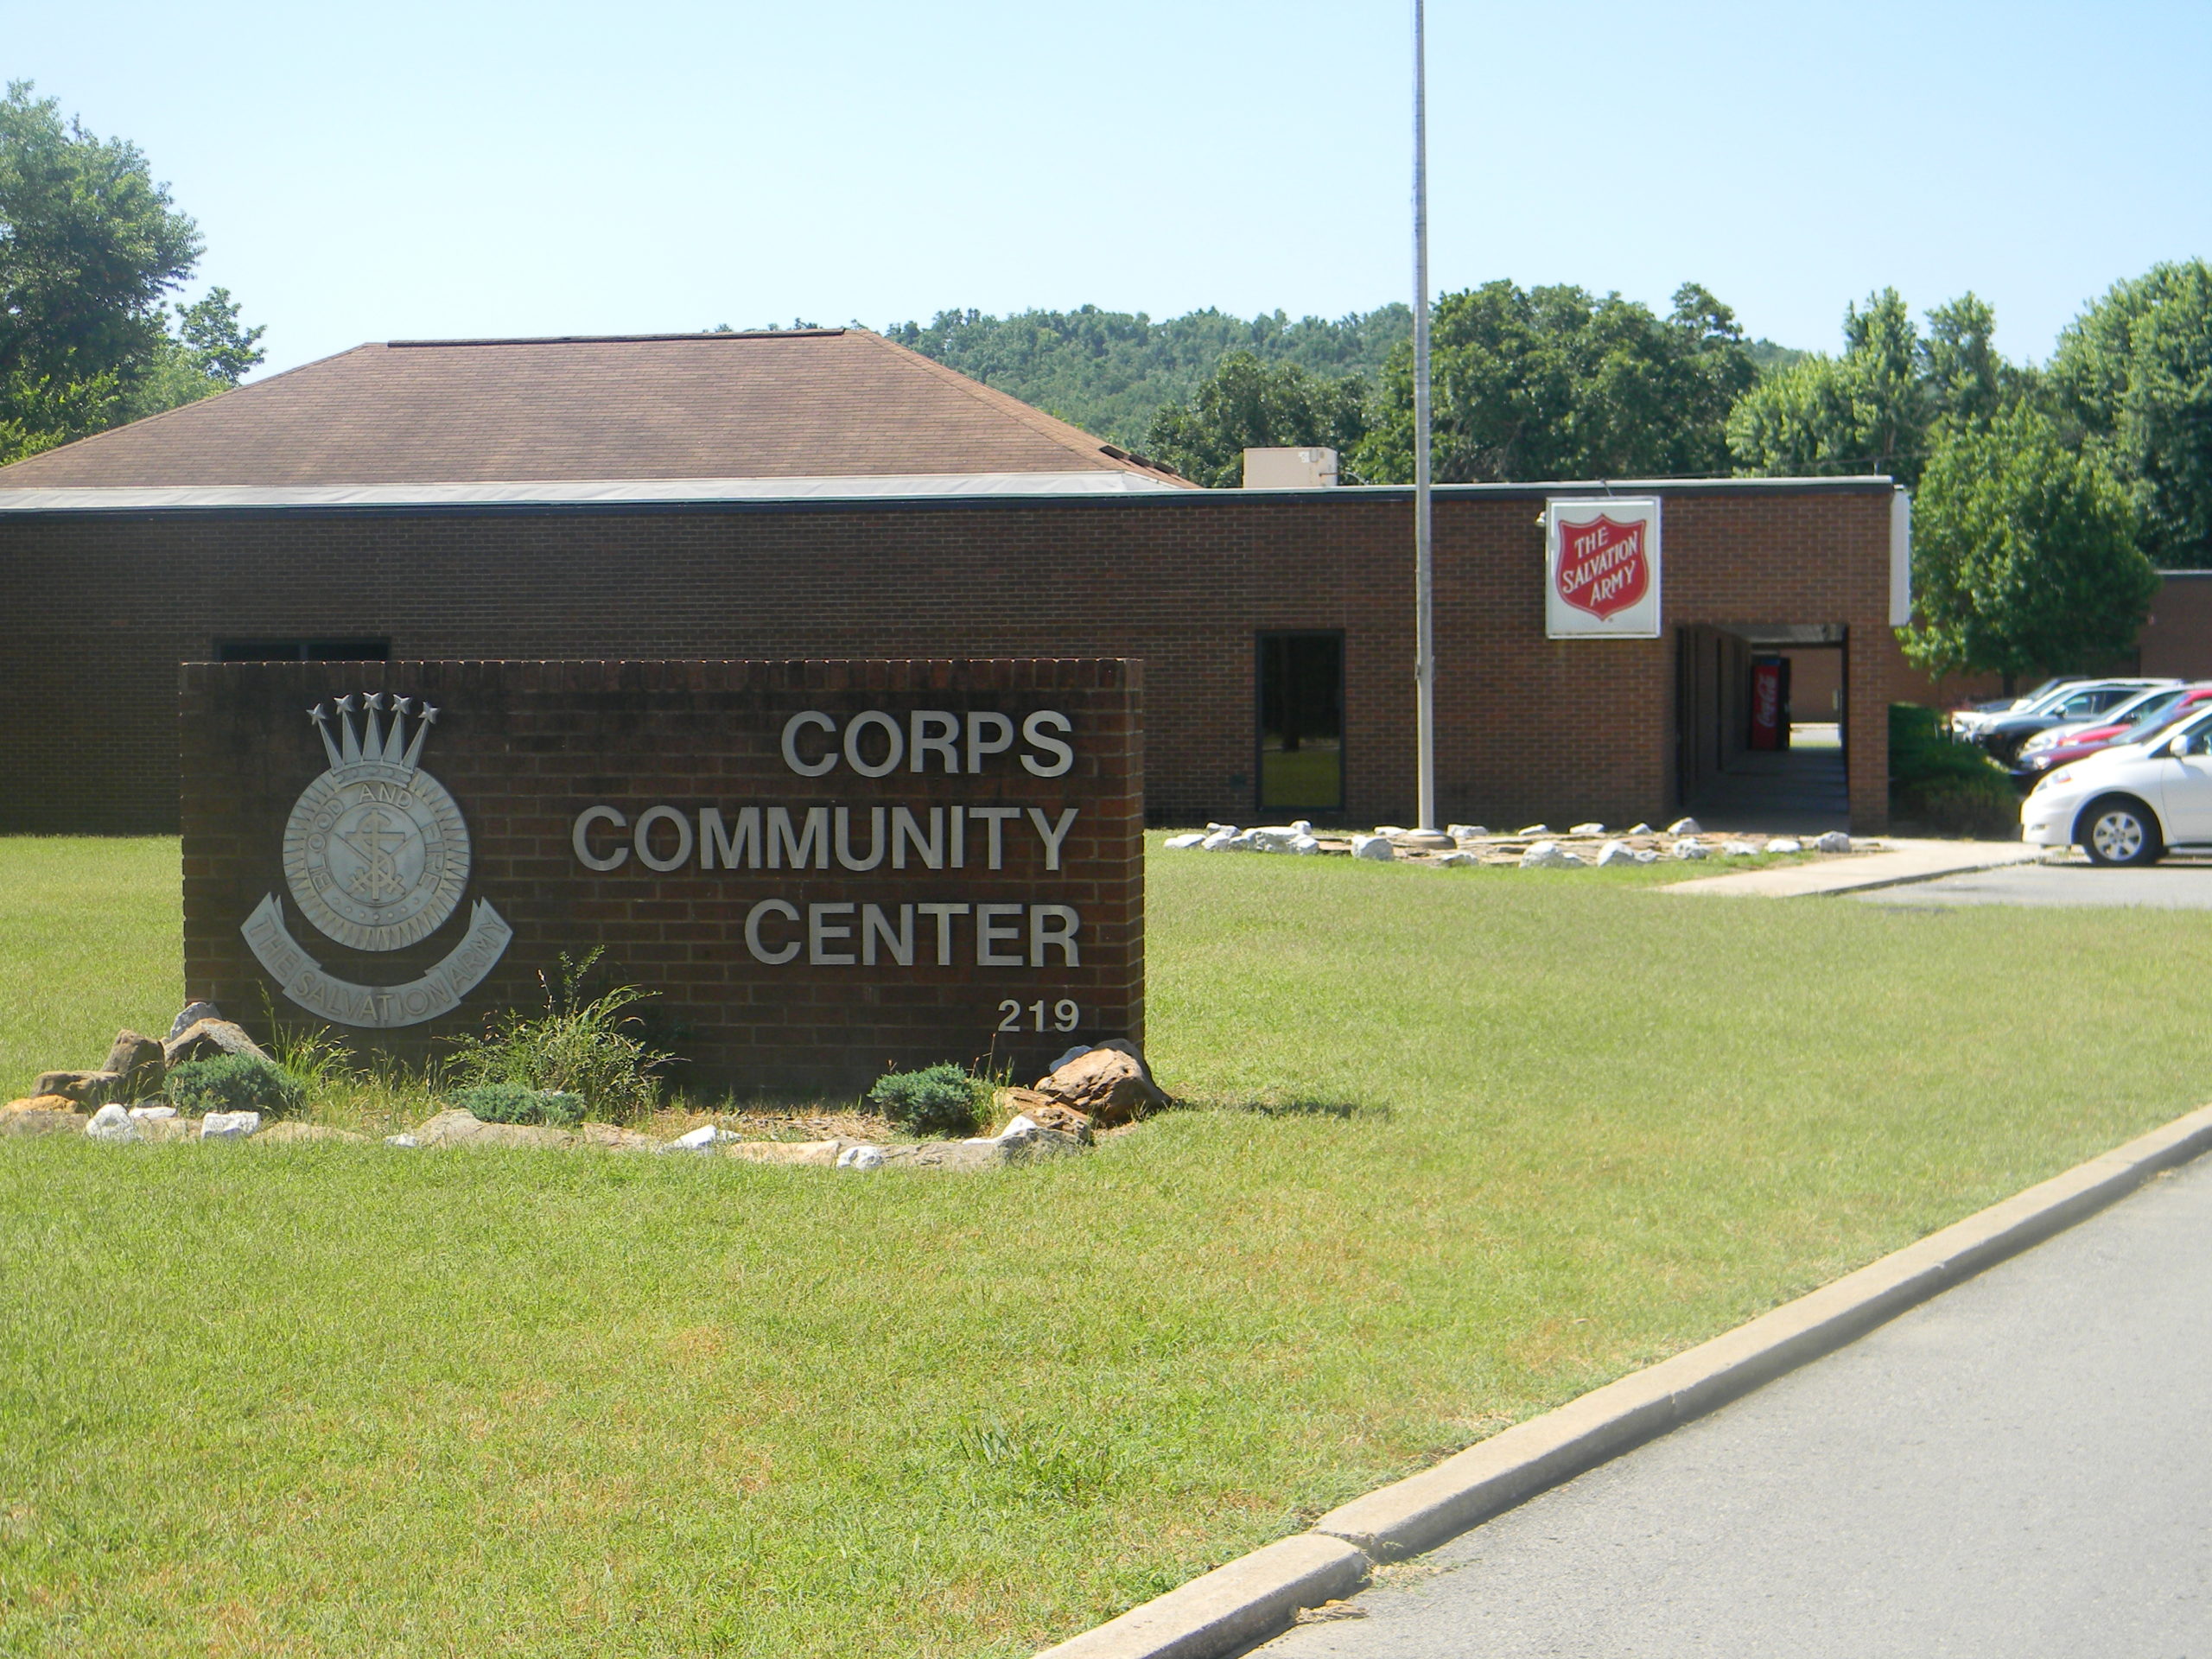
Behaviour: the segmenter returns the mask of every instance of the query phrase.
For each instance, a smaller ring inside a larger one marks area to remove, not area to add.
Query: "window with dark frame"
[[[375,662],[390,661],[391,652],[389,639],[253,639],[216,641],[215,660],[221,662],[300,661]]]
[[[1258,805],[1265,810],[1341,811],[1344,804],[1344,636],[1341,631],[1262,632],[1257,636],[1258,722]]]

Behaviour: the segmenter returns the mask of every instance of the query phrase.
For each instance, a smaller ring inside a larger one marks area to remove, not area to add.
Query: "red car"
[[[2212,686],[2197,686],[2126,722],[2094,726],[2068,734],[2062,743],[2022,754],[2012,771],[2015,781],[2031,786],[2050,771],[2116,745],[2146,741],[2158,731],[2212,702]]]

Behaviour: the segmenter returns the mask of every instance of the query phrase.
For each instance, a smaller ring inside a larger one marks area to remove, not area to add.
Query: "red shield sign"
[[[1645,521],[1622,523],[1603,515],[1579,523],[1561,518],[1557,525],[1560,553],[1554,581],[1560,596],[1566,603],[1605,620],[1643,600],[1650,587]]]

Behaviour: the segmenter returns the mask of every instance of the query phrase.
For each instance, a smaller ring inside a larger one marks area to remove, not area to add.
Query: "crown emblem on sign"
[[[435,723],[440,711],[425,701],[375,692],[359,696],[349,694],[335,700],[337,734],[333,734],[331,712],[321,702],[307,712],[317,728],[333,770],[367,762],[396,766],[410,772],[416,769],[429,727]],[[357,728],[355,714],[362,716]]]

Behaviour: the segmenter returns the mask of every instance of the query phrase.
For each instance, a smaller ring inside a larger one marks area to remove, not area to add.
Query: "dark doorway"
[[[1344,803],[1344,634],[1339,632],[1264,632],[1258,635],[1258,804],[1262,809],[1340,812]]]
[[[351,661],[384,662],[390,659],[390,640],[377,639],[310,639],[293,638],[226,640],[216,642],[216,660],[222,662],[308,661],[346,662]]]
[[[1726,830],[1811,832],[1849,827],[1849,797],[1843,696],[1846,629],[1842,626],[1773,624],[1721,627],[1692,625],[1676,630],[1675,717],[1677,803],[1707,828]],[[1762,690],[1775,701],[1762,708]]]

